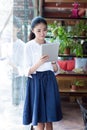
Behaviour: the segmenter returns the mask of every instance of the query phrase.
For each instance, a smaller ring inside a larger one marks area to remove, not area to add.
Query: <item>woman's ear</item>
[[[34,33],[33,29],[31,29],[31,32]]]

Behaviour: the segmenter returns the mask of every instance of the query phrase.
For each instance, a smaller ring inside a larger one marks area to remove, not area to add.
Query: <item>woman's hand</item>
[[[49,57],[48,55],[45,55],[41,57],[38,62],[39,64],[40,65],[41,65],[48,61]]]
[[[28,76],[29,75],[36,71],[41,65],[48,61],[49,57],[48,55],[45,55],[41,57],[37,62],[37,63],[32,66],[29,70]]]
[[[58,71],[58,67],[56,62],[55,61],[51,62],[51,63],[53,67],[54,72],[57,72]]]

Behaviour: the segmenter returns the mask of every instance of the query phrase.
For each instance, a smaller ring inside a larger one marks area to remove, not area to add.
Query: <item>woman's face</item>
[[[37,25],[36,25],[33,30],[32,30],[35,35],[35,38],[38,40],[44,40],[45,36],[46,38],[47,30],[47,26],[45,24],[41,23]]]

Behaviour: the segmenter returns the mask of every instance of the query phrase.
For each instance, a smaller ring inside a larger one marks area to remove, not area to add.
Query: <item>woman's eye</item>
[[[39,29],[37,32],[41,32]]]
[[[44,29],[44,31],[47,31],[47,29]]]
[[[46,32],[48,30],[46,29],[42,30],[37,30],[37,32]]]

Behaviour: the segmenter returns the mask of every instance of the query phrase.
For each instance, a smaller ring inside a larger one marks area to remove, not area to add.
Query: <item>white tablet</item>
[[[42,55],[48,55],[49,56],[49,60],[48,61],[50,62],[59,60],[58,59],[58,58],[59,44],[57,43],[49,43],[47,44],[43,44],[41,50]]]

